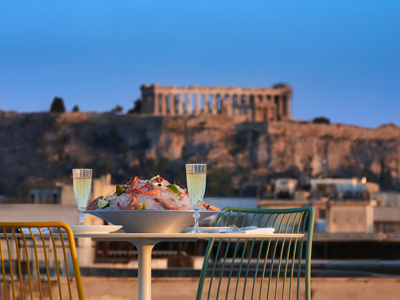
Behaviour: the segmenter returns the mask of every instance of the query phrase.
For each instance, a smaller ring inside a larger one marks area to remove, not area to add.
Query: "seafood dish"
[[[86,211],[129,210],[188,210],[193,210],[191,204],[189,194],[186,188],[179,184],[173,184],[158,175],[149,180],[144,178],[134,177],[130,179],[124,184],[116,186],[116,191],[111,195],[105,197],[101,196],[90,202],[86,208]],[[214,206],[208,204],[204,204],[200,211],[220,211],[220,209]]]

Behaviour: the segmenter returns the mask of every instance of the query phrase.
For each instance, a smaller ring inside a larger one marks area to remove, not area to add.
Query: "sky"
[[[63,97],[67,111],[78,105],[81,111],[109,111],[119,104],[126,111],[133,107],[133,101],[140,97],[139,85],[155,83],[166,85],[178,85],[267,87],[279,82],[285,82],[293,87],[292,110],[293,119],[310,120],[317,116],[325,116],[335,123],[344,123],[370,127],[391,123],[400,124],[400,1],[336,0],[234,1],[205,0],[199,1],[100,1],[0,1],[0,109],[27,112],[48,111],[54,96]]]

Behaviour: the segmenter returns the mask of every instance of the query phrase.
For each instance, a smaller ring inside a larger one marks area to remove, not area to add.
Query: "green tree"
[[[313,123],[320,124],[330,124],[330,119],[322,116],[320,117],[316,117],[313,119]]]
[[[72,110],[72,112],[79,112],[79,107],[76,105],[75,105]]]
[[[142,101],[140,98],[135,101],[134,102],[134,107],[128,111],[128,115],[129,114],[141,113],[141,109]]]
[[[55,113],[64,113],[66,111],[64,103],[63,98],[55,96],[53,99],[50,109],[50,112]]]
[[[115,105],[117,106],[111,110],[113,111],[110,111],[115,114],[119,114],[123,111],[123,107],[119,105]]]

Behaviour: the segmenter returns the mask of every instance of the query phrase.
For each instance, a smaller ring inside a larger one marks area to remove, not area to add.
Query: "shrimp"
[[[215,211],[220,211],[220,209],[214,206],[207,204],[203,204],[203,206],[206,210]]]
[[[135,178],[127,183],[125,186],[129,186],[127,190],[125,191],[129,194],[135,194],[135,190],[137,189],[138,184],[140,180],[140,178],[136,176],[135,177]]]
[[[130,195],[131,197],[131,199],[128,205],[129,206],[122,206],[118,201],[117,206],[118,208],[124,210],[133,210],[138,208],[138,207],[137,203],[138,199],[136,195]]]
[[[186,205],[184,205],[181,207],[176,207],[170,204],[164,200],[163,199],[155,198],[154,197],[154,201],[164,208],[164,209],[169,210],[184,210],[186,209]]]
[[[160,193],[160,189],[149,181],[148,181],[144,187],[135,190],[135,194],[153,195],[158,195]],[[147,188],[147,191],[144,190]]]
[[[154,178],[153,177],[154,181],[157,181],[155,182],[160,183],[164,182],[169,183],[168,181],[163,178],[159,176],[158,176]]]
[[[125,207],[125,206],[120,205],[120,203],[117,203],[117,207],[122,210],[134,210],[138,208],[138,207],[139,206],[135,205],[130,204],[130,205]]]

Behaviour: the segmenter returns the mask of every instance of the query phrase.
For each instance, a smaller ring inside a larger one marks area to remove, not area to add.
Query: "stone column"
[[[288,94],[286,96],[286,114],[287,112],[286,117],[289,119],[291,116],[291,112],[290,110],[291,106],[290,108],[291,101],[290,96],[292,95]]]
[[[153,94],[153,114],[155,115],[159,115],[160,113],[159,103],[159,99],[158,94],[154,93],[156,94]]]
[[[200,94],[196,93],[195,94],[195,107],[194,111],[195,115],[197,115],[201,113],[200,102]]]
[[[161,98],[160,102],[161,100],[161,105],[160,114],[162,115],[166,115],[167,113],[167,104],[166,95],[164,94],[159,94],[160,99]]]
[[[215,94],[211,94],[212,107],[211,112],[213,114],[217,114],[217,95]]]
[[[265,94],[263,94],[262,97],[262,101],[265,103],[269,102],[268,101],[267,95]]]
[[[192,94],[190,93],[185,94],[187,95],[187,107],[186,105],[187,109],[187,114],[192,114]]]
[[[254,111],[253,116],[254,116],[253,119],[254,122],[260,122],[260,109],[258,108],[254,108],[253,111]]]
[[[153,109],[152,105],[153,103],[153,99],[152,95],[147,95],[146,98],[147,102],[146,100],[146,105],[145,112],[148,113],[153,113]]]
[[[287,105],[286,98],[283,94],[281,97],[282,105],[282,115],[284,118],[285,120],[287,116]]]
[[[258,104],[259,103],[259,99],[257,94],[254,94],[253,97],[253,104]]]
[[[170,94],[170,115],[173,115],[171,116],[175,115],[175,94]]]
[[[228,96],[228,102],[227,100],[226,102],[224,98],[224,103],[226,108],[226,114],[229,116],[233,116],[233,96],[234,95],[230,94]]]
[[[279,103],[279,110],[280,120],[283,120],[284,119],[283,108],[283,99],[282,95],[279,95],[278,97],[279,101],[278,99]]]
[[[141,108],[141,112],[143,113],[147,113],[147,105],[148,107],[147,103],[148,99],[147,95],[143,95],[142,97],[143,97]]]
[[[209,112],[208,97],[208,93],[206,93],[202,96],[204,96],[204,100],[203,103],[204,101],[203,106],[204,104],[203,109],[203,113],[208,114]]]
[[[235,94],[231,94],[233,95],[228,95],[230,96],[230,100],[229,103],[230,101],[231,112],[231,116],[235,116],[235,111],[236,109],[234,107],[234,100]]]
[[[177,96],[178,102],[178,113],[176,114],[180,115],[183,115],[184,113],[183,98],[183,94],[179,93]]]
[[[250,106],[250,102],[251,96],[252,95],[248,94],[246,95],[245,96],[246,102],[245,102],[248,108],[247,109],[247,121],[251,122],[254,121],[254,111],[253,107]]]
[[[275,95],[270,96],[272,97],[274,103],[275,103],[274,120],[277,121],[279,120],[279,115],[280,107],[279,96]]]

